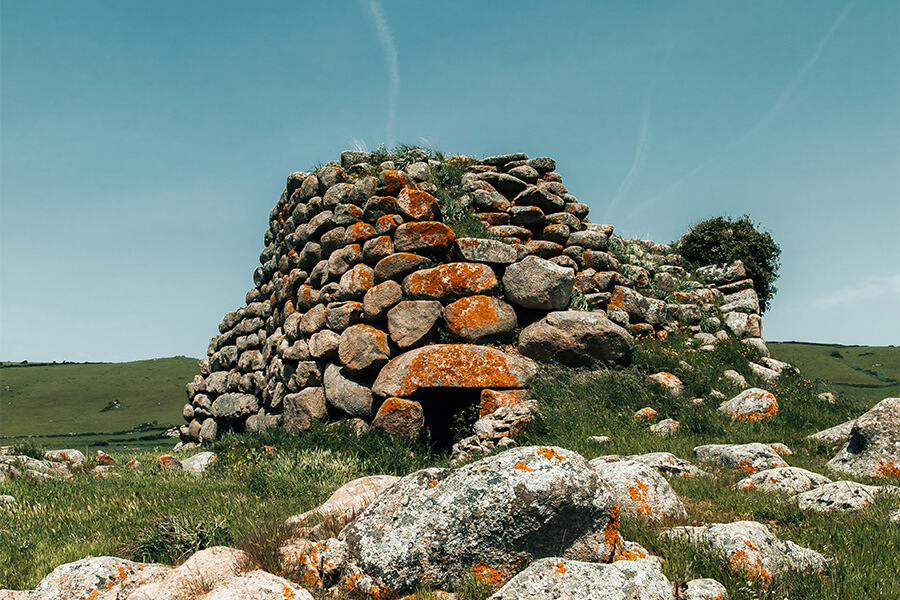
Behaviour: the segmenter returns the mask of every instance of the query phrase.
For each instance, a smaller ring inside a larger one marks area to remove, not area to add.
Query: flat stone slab
[[[626,513],[643,517],[652,520],[661,520],[667,518],[679,518],[687,516],[685,507],[663,476],[654,468],[642,463],[630,460],[611,462],[596,459],[589,462],[601,478],[612,486],[620,509]]]
[[[855,421],[845,444],[836,457],[827,463],[830,468],[857,476],[880,477],[900,477],[900,398],[886,398]]]
[[[797,570],[807,570],[824,571],[826,567],[825,557],[816,551],[800,546],[793,542],[779,539],[763,524],[751,521],[740,521],[731,523],[717,523],[696,527],[677,527],[663,533],[664,537],[683,539],[692,544],[701,546],[724,555],[733,572],[767,582],[776,576]]]
[[[750,388],[720,405],[718,411],[730,414],[733,419],[738,419],[742,421],[751,421],[775,417],[778,412],[778,404],[772,392],[758,388]]]
[[[737,489],[766,491],[767,492],[782,492],[796,494],[831,482],[832,480],[820,474],[797,467],[782,467],[760,471],[735,483],[733,487]]]
[[[740,469],[752,474],[762,470],[789,466],[769,445],[758,443],[736,445],[732,444],[716,444],[694,447],[694,455],[702,462],[712,462],[731,469]]]
[[[892,486],[872,486],[850,481],[839,481],[828,483],[796,495],[790,498],[790,501],[795,502],[801,510],[813,510],[819,512],[832,512],[864,509],[874,503],[877,495],[882,494],[900,495],[900,487]]]
[[[569,560],[559,557],[550,557],[535,561],[487,600],[561,600],[584,599],[623,600],[674,600],[672,585],[661,571],[657,562],[650,559],[622,560],[608,564],[592,563]]]
[[[441,387],[514,389],[525,388],[537,371],[537,365],[527,358],[505,353],[495,348],[485,346],[461,344],[437,344],[416,349],[396,357],[383,367],[372,388],[375,394],[381,397],[397,397],[408,398],[420,388],[436,388]]]

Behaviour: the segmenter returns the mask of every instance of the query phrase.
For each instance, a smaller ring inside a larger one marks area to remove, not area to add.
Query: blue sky
[[[834,1],[456,2],[342,1],[325,3],[156,0],[152,2],[4,0],[0,4],[0,360],[119,361],[177,355],[202,356],[222,315],[241,306],[262,246],[266,221],[289,173],[332,160],[354,144],[425,143],[447,152],[483,156],[518,151],[555,158],[569,191],[590,206],[592,221],[612,223],[620,235],[671,242],[709,216],[750,214],[783,248],[778,294],[763,321],[766,339],[873,345],[900,344],[900,12],[897,1]]]

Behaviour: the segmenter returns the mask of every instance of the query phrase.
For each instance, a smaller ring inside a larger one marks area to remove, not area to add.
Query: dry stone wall
[[[669,246],[617,237],[612,225],[590,223],[587,206],[568,192],[552,158],[530,158],[521,153],[486,158],[442,157],[415,148],[390,162],[368,153],[350,152],[314,171],[290,173],[285,190],[270,213],[262,250],[244,306],[224,316],[193,381],[189,383],[180,431],[182,447],[211,441],[225,431],[260,431],[277,426],[300,433],[317,421],[352,419],[359,432],[373,426],[412,442],[427,434],[446,444],[451,416],[476,405],[482,419],[470,447],[489,447],[515,435],[530,413],[526,390],[539,362],[556,361],[571,365],[628,365],[635,336],[659,336],[683,330],[709,342],[727,335],[739,336],[764,349],[758,300],[742,264],[713,265],[689,272]]]

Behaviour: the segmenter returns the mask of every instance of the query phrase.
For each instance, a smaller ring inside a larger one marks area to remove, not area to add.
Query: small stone
[[[656,410],[650,407],[645,407],[634,412],[634,417],[642,419],[651,420],[657,418],[658,414]]]
[[[371,287],[367,290],[363,299],[363,303],[366,320],[373,322],[383,321],[387,316],[388,311],[403,299],[403,294],[401,285],[394,280],[389,280]]]
[[[440,302],[423,300],[421,301],[402,301],[398,303],[387,312],[388,329],[391,339],[401,350],[417,346],[434,338],[442,313],[442,307]]]
[[[454,232],[446,224],[436,221],[421,221],[401,224],[394,233],[394,247],[396,252],[414,252],[419,251],[432,252],[448,249],[456,239]]]
[[[425,423],[424,412],[420,403],[412,400],[391,397],[386,399],[379,409],[372,423],[372,427],[380,430],[391,437],[397,437],[410,444],[417,443],[423,435]]]
[[[680,427],[680,423],[676,420],[672,419],[665,419],[649,427],[649,431],[654,434],[663,437],[669,437],[675,435]]]
[[[558,266],[538,257],[530,256],[509,266],[503,276],[504,289],[508,300],[525,308],[549,310],[565,310],[569,304],[574,283],[574,274],[571,269]]]
[[[349,327],[342,333],[338,353],[340,360],[352,375],[361,375],[375,373],[390,360],[392,354],[387,333],[369,325],[357,324]]]
[[[742,421],[750,421],[771,418],[778,414],[778,405],[774,395],[764,389],[752,388],[743,392],[737,396],[719,405],[718,411],[730,414],[733,419],[738,419]]]

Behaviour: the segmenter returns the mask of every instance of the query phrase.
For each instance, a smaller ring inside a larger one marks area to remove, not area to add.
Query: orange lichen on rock
[[[498,288],[499,283],[493,270],[488,265],[477,263],[448,263],[430,269],[426,269],[409,274],[403,281],[403,290],[405,295],[414,300],[436,300],[441,301],[453,298],[495,293]]]
[[[396,357],[383,367],[373,387],[373,392],[382,397],[393,396],[407,398],[421,387],[492,388],[525,388],[536,371],[536,366],[529,360],[507,354],[497,349],[485,346],[458,344],[439,344],[419,348]]]
[[[419,221],[401,224],[394,233],[394,244],[396,252],[403,252],[420,250],[431,251],[449,248],[456,239],[456,235],[450,227],[440,221]]]
[[[478,580],[482,583],[492,588],[499,588],[504,582],[504,575],[502,570],[486,564],[482,561],[472,567],[472,570]]]
[[[374,227],[367,223],[360,221],[347,227],[344,234],[344,241],[348,244],[360,244],[371,238],[376,237],[376,232]]]
[[[523,461],[519,461],[514,467],[515,469],[524,471],[529,472],[533,471],[533,469],[529,468],[525,462]]]
[[[645,407],[635,412],[634,415],[635,417],[648,420],[655,419],[658,415],[657,411],[649,407]]]
[[[436,198],[427,192],[416,190],[408,187],[401,190],[397,198],[397,204],[403,215],[417,221],[433,221],[440,219],[440,212],[438,202]]]
[[[566,569],[564,563],[560,562],[556,564],[557,567],[556,572],[560,574],[565,574],[567,570]]]
[[[557,458],[558,462],[562,462],[565,458],[556,453],[553,448],[541,448],[537,450],[537,453],[548,459]]]
[[[737,468],[738,468],[752,474],[757,472],[757,469],[755,468],[750,460],[744,459],[737,464]]]
[[[499,408],[506,406],[512,406],[526,401],[528,397],[528,390],[521,389],[513,390],[499,390],[483,389],[481,395],[481,399],[479,413],[479,418],[491,414]]]
[[[405,173],[400,170],[388,170],[381,173],[381,177],[387,192],[392,196],[396,196],[405,188],[409,186],[409,182]]]
[[[603,531],[604,537],[604,543],[609,547],[611,555],[614,556],[617,550],[619,538],[619,509],[618,504],[615,504],[611,511],[609,520]]]
[[[900,478],[900,466],[890,461],[881,460],[879,465],[878,472],[879,475],[884,476],[896,477]]]
[[[650,506],[647,502],[646,493],[648,486],[642,481],[638,481],[637,488],[629,486],[627,488],[629,494],[631,498],[637,505],[635,512],[640,515],[641,514],[649,516],[652,516],[652,510]]]

